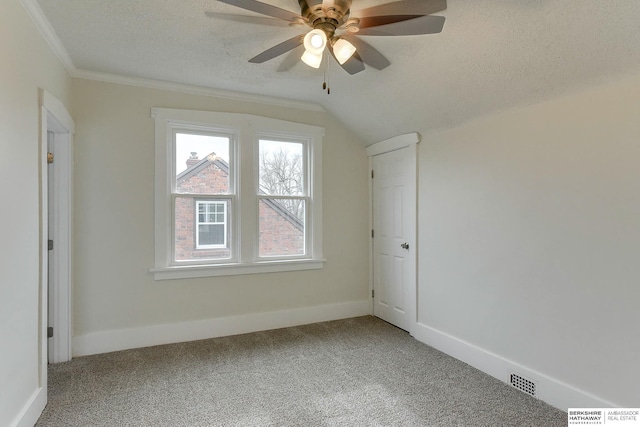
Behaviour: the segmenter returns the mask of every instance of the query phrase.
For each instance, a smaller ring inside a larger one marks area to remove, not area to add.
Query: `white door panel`
[[[416,281],[415,247],[416,189],[415,145],[405,148],[374,156],[373,161],[374,176],[373,181],[373,259],[374,315],[408,331],[415,321]]]

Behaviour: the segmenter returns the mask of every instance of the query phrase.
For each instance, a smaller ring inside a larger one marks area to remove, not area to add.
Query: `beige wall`
[[[419,155],[420,174],[419,215],[420,228],[419,322],[617,405],[637,406],[640,401],[640,338],[640,163],[640,74],[565,97],[484,118],[436,135],[425,132]]]
[[[3,349],[0,353],[0,425],[11,425],[28,405],[29,400],[38,389],[38,361],[39,265],[40,261],[39,228],[39,113],[38,88],[44,88],[66,104],[70,94],[71,80],[38,31],[18,0],[3,0],[0,4],[0,180],[3,186],[0,213],[0,234],[2,241],[0,248],[0,340]]]
[[[352,301],[366,301],[368,285],[368,246],[367,203],[367,159],[362,143],[327,114],[258,104],[78,79],[74,79],[72,113],[77,124],[75,144],[75,281],[74,308],[76,337],[99,332],[291,309]],[[151,107],[160,107],[247,113],[326,127],[323,154],[324,255],[327,260],[324,270],[209,278],[155,281],[148,270],[154,263],[154,123],[150,116]]]

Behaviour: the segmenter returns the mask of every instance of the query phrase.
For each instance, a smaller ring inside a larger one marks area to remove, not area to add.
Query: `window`
[[[258,251],[260,257],[268,257],[305,254],[305,208],[308,197],[306,174],[306,166],[304,160],[305,146],[302,142],[279,141],[267,139],[259,139],[258,190],[258,199],[259,209],[258,220],[259,238]]]
[[[155,119],[156,147],[155,236],[155,265],[151,270],[157,280],[190,277],[199,277],[322,268],[322,230],[321,151],[323,128],[250,115],[155,108],[151,112]]]
[[[196,239],[196,249],[227,248],[227,232],[226,203],[218,201],[196,201],[196,220],[197,224]]]
[[[229,240],[230,224],[229,214],[236,198],[234,168],[231,155],[237,138],[235,134],[218,129],[206,129],[185,124],[174,124],[169,135],[171,140],[172,166],[172,184],[169,190],[173,208],[172,217],[173,262],[177,264],[227,262],[235,257]]]

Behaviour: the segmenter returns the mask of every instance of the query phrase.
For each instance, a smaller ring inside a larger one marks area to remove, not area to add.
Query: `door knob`
[[[401,248],[408,250],[409,248],[409,244],[405,242],[406,243],[401,244]]]

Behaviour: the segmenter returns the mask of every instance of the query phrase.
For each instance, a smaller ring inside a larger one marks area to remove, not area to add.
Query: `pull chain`
[[[329,77],[329,54],[327,50],[325,50],[324,55],[323,79],[323,83],[322,88],[328,93],[326,94],[330,94]]]
[[[323,70],[323,83],[322,87],[324,91],[325,90],[327,89],[327,81],[326,83],[327,77],[327,68],[326,63]]]
[[[330,78],[329,74],[329,55],[328,50],[325,50],[325,78],[325,83],[323,83],[323,89],[326,89],[327,93],[327,94],[331,94],[330,89],[329,82]]]

